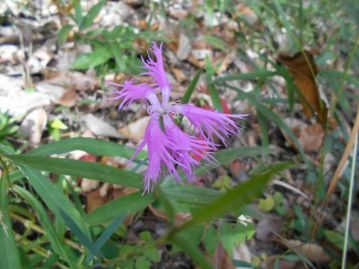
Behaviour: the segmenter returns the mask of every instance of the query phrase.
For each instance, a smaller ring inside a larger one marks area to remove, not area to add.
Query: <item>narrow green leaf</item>
[[[96,240],[95,244],[95,248],[99,250],[103,249],[102,248],[112,235],[118,228],[123,222],[126,216],[125,214],[120,214],[105,230],[97,240]],[[93,257],[92,253],[86,260],[86,262],[89,262]]]
[[[99,13],[106,2],[107,1],[102,0],[101,1],[92,7],[88,13],[83,19],[79,28],[81,29],[79,30],[83,30],[87,28],[92,25],[93,22]]]
[[[203,69],[199,69],[196,73],[190,84],[186,90],[181,102],[183,103],[181,104],[185,104],[189,102],[194,90],[196,87],[199,80],[201,73],[202,75]]]
[[[87,216],[85,220],[90,226],[104,224],[110,222],[118,216],[118,215],[123,214],[135,213],[140,210],[143,209],[154,200],[153,196],[149,194],[143,195],[139,192],[136,192],[109,202],[102,206],[96,209]]]
[[[212,269],[214,268],[207,259],[197,246],[188,243],[189,239],[184,236],[183,234],[176,234],[171,237],[169,241],[179,248],[181,249],[193,259],[195,263],[199,265],[203,269]]]
[[[189,212],[202,207],[214,201],[220,194],[218,191],[204,187],[199,187],[191,185],[187,185],[181,184],[182,185],[174,184],[171,180],[171,183],[161,185],[161,191],[167,196],[165,197],[170,197],[169,201],[172,206],[176,211],[185,212]]]
[[[217,217],[219,217],[231,210],[237,210],[242,206],[249,203],[251,200],[260,195],[263,189],[274,174],[279,173],[279,172],[292,166],[292,164],[286,163],[277,163],[265,169],[258,175],[252,177],[244,183],[228,191],[224,194],[219,197],[211,203],[205,206],[200,210],[195,211],[192,215],[192,219],[188,221],[179,227],[176,232],[195,225],[209,221]]]
[[[54,251],[69,264],[71,268],[77,268],[76,264],[73,260],[72,256],[68,249],[65,248],[64,241],[56,232],[52,223],[49,218],[47,213],[40,201],[38,201],[36,197],[25,189],[19,186],[14,186],[13,188],[16,193],[20,196],[32,207],[33,207],[39,218],[41,224],[45,231],[45,233],[49,240]]]
[[[66,224],[79,240],[81,244],[85,246],[90,252],[93,256],[101,257],[104,255],[96,247],[92,242],[82,231],[71,217],[67,215],[65,211],[63,211],[60,207],[59,211]]]
[[[49,209],[53,211],[56,216],[62,218],[59,209],[66,211],[68,215],[72,218],[77,225],[82,230],[84,234],[89,234],[88,228],[86,226],[80,214],[73,205],[70,201],[59,189],[59,188],[51,183],[48,178],[41,174],[40,172],[25,165],[21,165],[20,168],[24,175],[35,190],[49,208]]]
[[[5,173],[7,172],[3,170],[3,174],[0,180],[0,269],[21,269],[21,266],[19,254],[14,237],[11,221],[9,215],[8,196],[8,192],[7,179]]]
[[[215,83],[223,82],[227,81],[238,80],[246,80],[259,79],[263,79],[277,75],[277,72],[270,71],[266,70],[259,70],[252,72],[248,73],[244,73],[229,75],[217,78],[215,81]]]
[[[129,159],[134,153],[135,149],[127,147],[127,146],[111,142],[89,138],[77,137],[79,138],[72,138],[60,140],[60,141],[44,145],[42,145],[27,154],[34,155],[43,155],[60,154],[68,152],[75,150],[82,150],[94,155],[101,156],[120,156]],[[138,158],[143,159],[147,158],[146,152],[142,151],[138,154]]]
[[[42,171],[46,171],[64,175],[78,176],[93,179],[99,180],[110,183],[142,189],[142,175],[129,171],[105,165],[97,163],[57,158],[50,158],[41,156],[25,155],[7,155],[7,157],[15,162],[15,163],[29,166]]]

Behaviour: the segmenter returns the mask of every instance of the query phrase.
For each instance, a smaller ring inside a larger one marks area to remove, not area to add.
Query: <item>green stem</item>
[[[353,151],[352,162],[351,174],[350,181],[349,193],[347,209],[346,223],[345,230],[344,244],[343,246],[342,263],[341,268],[344,269],[346,268],[346,263],[348,247],[349,235],[350,222],[351,214],[351,209],[353,201],[354,185],[354,181],[356,161],[357,150],[358,138],[358,134],[355,134],[355,139]]]

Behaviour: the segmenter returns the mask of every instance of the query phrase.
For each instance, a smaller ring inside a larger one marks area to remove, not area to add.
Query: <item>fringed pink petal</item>
[[[150,85],[144,83],[138,84],[133,84],[133,81],[129,80],[131,81],[125,81],[124,84],[108,83],[111,85],[115,86],[115,87],[112,93],[112,97],[111,100],[119,100],[121,101],[118,108],[120,110],[136,101],[147,99],[152,95],[154,94],[155,90],[149,86]]]
[[[181,179],[175,167],[178,163],[173,156],[173,150],[175,146],[168,138],[161,128],[158,115],[152,115],[149,123],[146,129],[144,140],[147,145],[148,153],[148,167],[145,173],[144,181],[145,183],[145,191],[149,192],[157,182],[161,179],[162,174],[162,167],[165,167],[170,174],[180,181]]]
[[[152,47],[152,51],[155,57],[155,59],[154,59],[149,56],[145,59],[142,58],[143,63],[145,68],[147,69],[147,72],[143,73],[143,75],[148,75],[152,77],[160,89],[162,93],[162,100],[163,104],[167,106],[169,99],[171,89],[170,84],[167,78],[164,68],[162,53],[162,44],[158,47],[156,43],[153,43]]]
[[[238,133],[240,129],[239,124],[233,119],[243,119],[247,116],[243,114],[226,114],[214,111],[204,109],[188,104],[183,104],[179,105],[175,105],[172,107],[172,111],[182,114],[190,121],[194,128],[195,132],[201,136],[206,138],[213,143],[213,137],[216,136],[226,145],[226,141],[230,136]]]
[[[165,133],[169,141],[174,145],[173,152],[174,159],[175,159],[184,172],[188,181],[193,183],[195,180],[195,175],[194,171],[195,167],[199,165],[199,160],[204,159],[208,161],[213,163],[213,158],[210,154],[215,150],[215,146],[213,143],[203,140],[199,139],[184,132],[175,124],[169,115],[164,115],[163,119],[164,125]]]

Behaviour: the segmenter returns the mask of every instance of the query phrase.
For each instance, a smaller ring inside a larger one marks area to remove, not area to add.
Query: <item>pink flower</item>
[[[164,69],[162,54],[162,45],[158,46],[154,43],[151,49],[156,59],[149,57],[146,60],[142,59],[144,66],[147,71],[142,75],[147,75],[153,77],[153,84],[134,84],[132,80],[126,81],[123,85],[110,83],[117,88],[113,91],[113,100],[120,100],[119,110],[137,101],[144,101],[147,105],[147,110],[151,117],[146,129],[144,139],[138,146],[131,160],[133,160],[142,149],[147,145],[148,155],[148,167],[145,173],[144,180],[144,187],[145,191],[150,191],[161,178],[166,171],[178,181],[183,181],[177,169],[182,170],[187,181],[191,182],[195,182],[195,167],[199,165],[199,160],[205,160],[213,164],[217,161],[211,156],[218,146],[214,141],[214,137],[219,138],[226,146],[226,141],[229,137],[238,133],[240,128],[235,119],[242,119],[246,116],[241,114],[233,115],[207,110],[192,105],[184,104],[170,104],[169,100],[171,88]],[[176,114],[185,116],[189,121],[193,128],[193,134],[189,134],[183,131],[176,123],[173,119]],[[161,93],[161,102],[155,92],[159,89]]]

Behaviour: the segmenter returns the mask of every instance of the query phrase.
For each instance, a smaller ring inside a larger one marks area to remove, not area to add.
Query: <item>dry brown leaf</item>
[[[67,107],[71,107],[75,105],[78,97],[76,91],[70,89],[65,92],[58,102],[60,104]]]
[[[313,262],[320,263],[326,263],[330,261],[330,257],[328,255],[321,246],[318,245],[314,243],[305,243],[301,241],[297,240],[288,240],[284,238],[280,237],[277,237],[276,240],[279,243],[285,246],[289,249],[305,257],[311,261]]]
[[[102,205],[106,203],[107,198],[101,196],[99,190],[93,190],[95,191],[88,192],[86,195],[86,212],[88,213],[94,210]]]
[[[188,79],[186,75],[183,72],[183,71],[177,68],[173,68],[172,71],[176,79],[179,83],[181,83],[187,80]]]
[[[216,269],[234,269],[236,268],[233,263],[232,257],[229,256],[225,250],[222,244],[219,243],[212,258],[212,261]]]
[[[123,136],[112,126],[111,125],[100,118],[96,117],[92,114],[87,114],[84,118],[85,123],[87,127],[94,135],[99,136],[110,137],[119,138],[123,138]]]
[[[216,73],[219,75],[228,69],[229,65],[233,62],[236,56],[236,52],[234,51],[230,51],[232,52],[227,53],[225,57],[221,57],[220,61],[220,65]]]
[[[317,119],[321,124],[325,125],[327,120],[327,109],[325,103],[321,100],[318,88],[315,79],[316,74],[318,73],[318,69],[314,61],[313,55],[308,51],[304,51],[304,53],[300,52],[296,53],[294,56],[290,56],[282,54],[278,56],[278,61],[287,67],[294,78],[295,83],[302,96],[301,97],[301,101],[303,106],[303,110],[304,114],[308,117],[312,116],[315,111]]]
[[[183,60],[187,59],[190,53],[191,49],[191,43],[189,38],[183,33],[181,33],[179,38],[177,52],[176,50],[176,55],[179,60]]]

